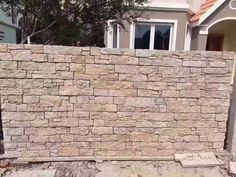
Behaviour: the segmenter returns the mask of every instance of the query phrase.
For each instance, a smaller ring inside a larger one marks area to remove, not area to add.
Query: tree
[[[78,41],[80,45],[91,45],[102,46],[103,44],[104,26],[107,20],[113,19],[124,28],[123,21],[130,21],[140,16],[142,11],[135,7],[143,5],[148,0],[0,0],[1,9],[11,15],[21,17],[19,23],[22,29],[22,43],[26,43],[27,36],[31,36],[31,41],[35,43],[69,45],[78,45]]]

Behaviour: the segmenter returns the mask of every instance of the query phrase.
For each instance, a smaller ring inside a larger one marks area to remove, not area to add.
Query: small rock
[[[233,174],[236,174],[236,162],[230,162],[229,165],[230,172]]]
[[[103,160],[99,159],[98,160],[97,158],[96,163],[103,163]]]
[[[112,161],[111,164],[113,165],[117,165],[118,162],[116,161]]]

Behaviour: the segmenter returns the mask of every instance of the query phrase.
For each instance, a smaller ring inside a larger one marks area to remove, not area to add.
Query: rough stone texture
[[[0,89],[5,151],[7,155],[14,155],[25,158],[86,156],[162,156],[195,151],[208,151],[219,152],[223,150],[231,89],[230,83],[233,64],[234,53],[207,52],[159,51],[118,49],[83,48],[56,46],[42,46],[4,45],[0,53]]]
[[[229,164],[229,167],[230,173],[235,174],[236,174],[236,162],[232,162],[232,160]]]
[[[219,159],[217,159],[214,153],[210,152],[201,152],[197,153],[179,154],[175,154],[175,160],[180,162],[183,167],[188,168],[206,167],[211,167],[216,166],[223,165],[223,162]]]

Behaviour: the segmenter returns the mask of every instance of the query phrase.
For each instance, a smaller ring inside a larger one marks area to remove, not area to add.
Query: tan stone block
[[[200,120],[201,118],[201,114],[199,113],[178,113],[176,114],[175,115],[175,120]]]
[[[31,121],[31,127],[48,127],[48,120],[47,119],[43,119],[41,120],[37,120]]]
[[[95,102],[97,104],[112,104],[113,102],[113,97],[95,97],[94,103]]]
[[[222,122],[226,122],[228,119],[228,115],[226,114],[216,114],[216,121]]]
[[[225,134],[223,133],[210,133],[208,137],[208,141],[213,142],[224,142],[225,136]]]
[[[133,82],[121,81],[106,81],[96,80],[92,80],[91,83],[91,87],[101,89],[128,89],[133,88]]]
[[[20,62],[18,68],[19,69],[27,70],[31,71],[35,71],[39,68],[38,67],[37,63],[31,62]]]
[[[162,92],[162,96],[165,97],[171,97],[171,98],[175,97],[179,97],[180,94],[179,91],[173,90],[163,90]]]
[[[70,71],[74,71],[80,73],[85,73],[86,65],[84,64],[79,64],[71,63],[70,66]]]
[[[159,65],[164,66],[174,66],[172,67],[182,66],[183,62],[183,60],[181,59],[176,58],[164,57],[163,59],[162,57],[161,64]]]
[[[111,64],[115,64],[130,65],[138,65],[139,61],[138,62],[138,58],[130,56],[123,56],[111,55],[109,63]]]
[[[38,69],[40,73],[55,73],[56,72],[56,68],[54,63],[39,63],[38,65]]]
[[[61,106],[61,102],[62,102],[61,98],[58,96],[41,96],[40,99],[40,103],[44,106],[53,106],[51,107]]]
[[[138,73],[139,69],[139,66],[125,65],[116,65],[115,68],[115,72],[119,73],[134,74]]]
[[[189,98],[200,98],[201,94],[201,90],[181,90],[180,93],[180,97]]]
[[[198,113],[200,112],[200,108],[202,107],[198,106],[191,106],[187,103],[180,101],[170,101],[172,102],[168,102],[167,105],[167,110],[171,112],[182,113]]]
[[[217,61],[219,62],[215,61],[217,62],[210,62],[210,67],[213,67],[222,68],[226,67],[226,63],[225,62],[221,62]]]
[[[1,61],[0,66],[0,68],[4,69],[11,70],[17,69],[17,62],[13,61]]]
[[[79,156],[80,155],[79,152],[79,148],[77,147],[59,147],[58,150],[58,156],[66,157]]]
[[[37,118],[43,118],[43,113],[39,113],[27,112],[3,112],[2,117],[3,120],[9,120],[22,121],[22,122],[24,121],[35,120],[37,116]]]
[[[122,89],[118,90],[108,89],[94,89],[94,95],[97,96],[116,96],[114,97],[121,96],[136,96],[137,92],[137,90],[135,89]]]
[[[15,96],[9,96],[8,99],[9,103],[15,103],[19,104],[22,103],[22,96],[17,95]]]
[[[24,129],[22,128],[3,128],[4,135],[19,136],[24,135]]]
[[[39,97],[40,96],[23,96],[23,103],[39,103],[39,99],[40,101]]]
[[[17,109],[16,104],[4,103],[1,105],[2,110],[8,112],[6,111],[15,112]]]
[[[147,89],[152,90],[160,91],[166,89],[167,85],[166,83],[162,82],[149,82],[144,84],[148,85],[147,86]]]
[[[86,73],[92,75],[103,75],[110,74],[114,73],[115,69],[113,65],[101,65],[91,64],[87,64],[86,67]]]
[[[124,81],[137,81],[138,82],[145,81],[149,80],[147,78],[147,75],[143,74],[119,74],[119,80]]]
[[[190,70],[189,68],[177,67],[160,67],[159,70],[159,74],[160,72],[163,76],[164,77],[174,77],[172,78],[179,77],[185,77],[190,75]]]
[[[12,136],[11,138],[13,143],[28,143],[29,139],[29,137],[25,135],[23,136]]]
[[[32,143],[43,143],[47,142],[49,138],[47,137],[49,136],[39,136],[29,135],[29,142]]]
[[[202,69],[203,73],[210,74],[224,74],[231,73],[231,72],[229,68],[204,68]]]
[[[7,52],[8,48],[7,44],[1,44],[0,47],[0,52]]]
[[[92,133],[96,135],[106,135],[107,134],[108,135],[113,133],[113,128],[111,127],[96,127],[92,128]]]
[[[44,53],[50,54],[61,55],[80,55],[81,53],[81,48],[77,47],[71,47],[59,46],[45,45],[44,48]]]
[[[137,141],[140,142],[138,141],[143,142],[143,141],[146,142],[153,142],[151,141],[155,142],[158,141],[158,135],[151,134],[140,132],[131,132],[130,135],[130,141],[135,141],[133,142]]]
[[[124,142],[91,142],[91,147],[92,149],[107,150],[112,150],[116,151],[117,150],[125,150],[126,143]]]
[[[80,88],[76,86],[61,86],[59,92],[60,95],[68,95],[68,96],[72,95],[70,96],[75,95],[84,95],[82,96],[88,95],[92,95],[93,93],[93,89],[91,88]]]
[[[198,100],[198,104],[204,106],[225,106],[225,107],[229,106],[229,102],[228,99],[222,99],[206,98],[201,98]]]
[[[9,51],[11,52],[13,59],[13,60],[20,61],[32,61],[33,58],[30,50],[13,50]]]
[[[88,135],[89,133],[89,129],[86,127],[72,127],[71,126],[70,131],[71,134],[82,135]]]
[[[44,52],[44,48],[43,45],[37,45],[33,44],[35,45],[24,45],[25,49],[30,49],[32,53],[36,54],[40,54]]]
[[[3,61],[9,61],[13,60],[13,58],[11,54],[9,53],[0,53],[0,60]]]
[[[195,61],[191,60],[193,61],[183,61],[183,66],[192,67],[205,67],[206,66],[206,62],[204,61]]]
[[[143,120],[144,118],[146,122],[146,120],[159,121],[163,122],[168,121],[173,121],[174,117],[174,114],[172,113],[147,113],[149,112],[145,113],[144,114]],[[137,116],[137,120],[140,120],[139,116],[138,118]]]
[[[65,127],[47,128],[29,128],[31,127],[27,128],[29,127],[25,128],[25,135],[34,135],[47,136],[51,136],[60,134],[64,134],[68,131],[67,130]]]
[[[91,47],[91,55],[98,56],[102,55],[101,54],[101,48],[97,47]]]
[[[153,98],[142,98],[132,97],[128,97],[127,96],[126,101],[124,105],[126,106],[141,107],[154,107],[155,105],[155,99]]]

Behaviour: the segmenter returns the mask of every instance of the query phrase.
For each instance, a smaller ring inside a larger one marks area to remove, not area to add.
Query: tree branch
[[[52,23],[45,28],[40,30],[36,32],[34,32],[28,36],[30,37],[30,38],[41,33],[46,31],[50,29],[56,22],[56,21],[55,19]],[[27,37],[22,41],[22,45],[23,44],[27,41]]]

